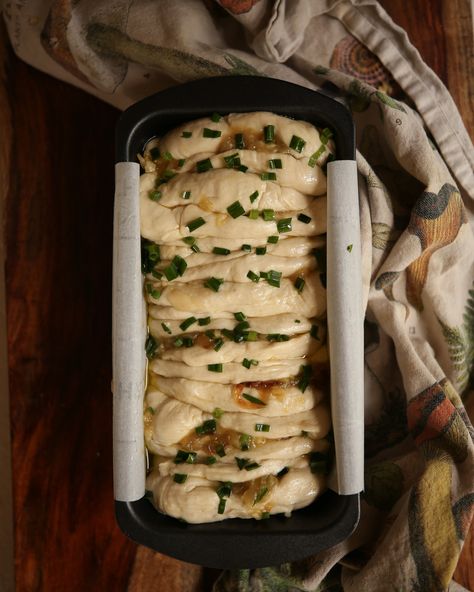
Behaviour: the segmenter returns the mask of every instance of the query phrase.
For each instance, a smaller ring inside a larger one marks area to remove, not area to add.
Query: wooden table
[[[93,590],[191,592],[209,590],[218,572],[186,564],[139,547],[123,536],[115,523],[112,502],[110,316],[114,128],[118,114],[115,109],[22,63],[7,47],[4,36],[0,45],[6,68],[0,80],[0,179],[0,197],[5,209],[6,287],[7,329],[13,473],[15,583],[17,591],[84,591]],[[404,27],[422,56],[448,86],[471,133],[474,129],[473,111],[472,27],[468,0],[385,0],[381,2],[397,23]],[[455,575],[457,581],[474,590],[473,536],[469,536]],[[3,571],[3,583],[8,591],[8,571]]]

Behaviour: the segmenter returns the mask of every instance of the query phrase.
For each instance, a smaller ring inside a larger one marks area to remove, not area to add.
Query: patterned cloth
[[[5,5],[4,14],[14,49],[21,58],[122,108],[151,93],[182,81],[218,75],[254,74],[286,79],[339,98],[351,109],[356,123],[365,293],[367,304],[365,335],[366,420],[366,472],[360,526],[346,542],[307,560],[278,567],[222,573],[214,591],[284,591],[288,590],[403,591],[425,592],[463,589],[451,580],[474,511],[474,433],[463,404],[474,388],[474,240],[473,236],[474,150],[448,92],[400,31],[374,0],[219,0],[189,0],[152,2],[144,0],[58,0],[45,2],[25,0]]]

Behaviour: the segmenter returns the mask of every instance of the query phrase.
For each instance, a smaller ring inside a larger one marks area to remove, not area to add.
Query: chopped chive
[[[189,236],[182,239],[182,241],[186,244],[190,246],[194,245],[196,241],[196,238],[194,237]]]
[[[227,208],[227,211],[231,217],[235,219],[236,218],[244,214],[245,212],[244,208],[242,206],[238,200],[234,202]]]
[[[265,246],[261,246],[256,248],[256,255],[265,255],[267,250]]]
[[[278,334],[268,334],[266,338],[268,341],[275,342],[280,342],[289,341],[290,337],[284,334],[280,334],[276,333]]]
[[[276,478],[280,478],[282,477],[289,472],[289,467],[285,467],[279,471],[276,476],[278,477]]]
[[[213,330],[210,329],[205,331],[205,334],[209,339],[214,340],[215,338],[215,334]]]
[[[279,239],[279,237],[275,235],[274,235],[267,237],[267,243],[271,244],[275,244],[278,243]]]
[[[235,134],[234,138],[235,142],[235,148],[240,149],[244,149],[245,147],[244,138],[242,133],[237,133],[239,134]]]
[[[271,221],[275,219],[275,213],[273,209],[263,209],[262,212],[262,218],[266,221]]]
[[[239,444],[242,451],[246,451],[249,450],[251,441],[252,440],[250,435],[246,434],[241,434],[239,438]]]
[[[168,281],[171,281],[177,278],[179,274],[177,269],[173,262],[170,262],[172,263],[163,270],[165,276]]]
[[[172,332],[168,325],[163,322],[161,322],[161,325],[164,331],[169,334],[172,334]]]
[[[235,332],[241,332],[249,328],[250,326],[248,321],[246,320],[240,322],[235,326],[234,331]]]
[[[248,244],[244,244],[241,246],[241,250],[245,252],[251,252],[252,246]]]
[[[313,169],[315,165],[316,165],[318,160],[326,150],[326,146],[322,143],[321,145],[311,156],[308,161],[308,166],[312,167]]]
[[[220,338],[218,338],[215,342],[214,346],[213,348],[216,352],[220,350],[224,343],[224,340]]]
[[[244,467],[246,471],[249,471],[254,470],[260,467],[261,465],[260,466],[257,462],[253,462],[248,464]]]
[[[186,200],[190,199],[191,193],[191,191],[187,190],[189,191],[184,191],[182,194],[182,198]]]
[[[293,135],[290,141],[289,147],[299,153],[301,153],[306,143],[307,142],[298,136],[294,135]]]
[[[301,392],[305,392],[306,389],[311,379],[312,374],[312,370],[311,365],[301,365],[300,368],[300,377],[299,381],[297,385],[299,389]]]
[[[258,191],[254,191],[249,197],[251,203],[255,203],[253,202],[258,198],[259,194],[259,192]]]
[[[328,128],[324,128],[320,134],[320,139],[323,144],[327,144],[328,140],[332,137],[333,137],[333,132]]]
[[[208,456],[204,459],[204,463],[208,465],[211,465],[216,463],[217,461],[216,457],[214,456]]]
[[[243,458],[235,457],[235,461],[240,471],[241,470],[249,463],[249,459]]]
[[[214,122],[219,122],[221,120],[222,116],[216,112],[211,115],[211,120]]]
[[[161,279],[162,279],[163,274],[160,272],[154,269],[151,271],[151,275],[155,278],[160,280]]]
[[[250,369],[251,366],[254,365],[258,365],[258,361],[254,359],[250,359],[244,358],[242,362],[242,364],[245,368]]]
[[[311,326],[310,335],[311,337],[319,341],[320,341],[319,334],[319,326],[314,324]]]
[[[228,156],[223,157],[226,165],[226,168],[232,168],[236,166],[240,166],[240,160],[238,152]]]
[[[248,168],[248,167],[244,165],[241,165],[237,167],[237,170],[244,173],[247,172]]]
[[[258,405],[265,406],[266,404],[265,402],[258,398],[251,395],[247,393],[243,393],[242,396],[244,398],[250,402]]]
[[[248,215],[249,219],[255,220],[258,219],[259,215],[259,210],[257,209],[251,209],[250,211],[249,209]]]
[[[196,452],[186,451],[182,450],[178,450],[175,457],[174,462],[176,464],[181,464],[185,463],[190,464],[194,464],[196,460],[197,454]]]
[[[148,335],[148,336],[145,343],[145,349],[146,355],[148,359],[153,359],[155,356],[157,351],[158,345],[158,344],[154,338],[150,335]]]
[[[229,255],[231,251],[230,250],[230,249],[218,247],[214,247],[212,251],[214,254],[219,255]]]
[[[188,348],[193,346],[194,344],[194,340],[193,338],[188,336],[189,337],[182,337],[183,345]]]
[[[146,286],[147,293],[154,299],[158,300],[160,298],[161,294],[162,293],[158,290],[154,288],[152,284],[148,283]]]
[[[302,323],[301,322],[301,320],[297,319],[295,319],[294,322],[298,324]]]
[[[185,331],[193,324],[197,322],[197,321],[196,317],[192,316],[185,320],[179,325],[180,329],[184,332]]]
[[[219,445],[215,446],[215,450],[219,457],[223,457],[226,455],[224,446],[221,444],[217,444]]]
[[[290,232],[292,229],[292,218],[285,218],[278,220],[277,225],[278,232],[281,233]]]
[[[203,138],[219,138],[222,136],[222,132],[219,130],[212,130],[207,127],[206,127],[202,130],[202,134]]]
[[[155,201],[159,201],[162,195],[161,191],[156,190],[152,190],[148,192],[148,196],[150,200]]]
[[[352,252],[353,246],[353,244],[349,244],[346,248],[346,249],[349,253]]]
[[[184,276],[183,275],[187,267],[187,263],[186,262],[181,256],[177,255],[173,258],[172,263],[176,268],[180,276]]]
[[[298,220],[305,224],[309,224],[310,220],[311,222],[311,217],[308,216],[302,213],[299,213],[297,217]]]
[[[218,514],[224,514],[227,501],[227,499],[223,498],[219,500],[218,509]]]
[[[268,168],[273,169],[282,169],[282,163],[281,159],[270,159],[268,162]]]
[[[211,162],[210,158],[206,158],[196,163],[196,169],[198,173],[202,173],[207,171],[213,168],[212,162]]]
[[[165,180],[164,183],[165,181],[170,179],[177,175],[177,172],[168,169],[163,172],[163,176]]]
[[[249,341],[257,341],[258,337],[258,333],[255,331],[248,331],[243,333],[243,340],[248,342]]]
[[[200,250],[197,244],[193,244],[191,247],[191,250],[196,253],[199,252],[200,252]]]
[[[216,292],[218,292],[220,288],[220,287],[224,282],[224,280],[220,278],[211,277],[209,278],[208,278],[204,284],[204,286]]]
[[[247,320],[246,319],[246,315],[242,312],[236,312],[232,314],[234,314],[234,318],[239,322]]]
[[[263,424],[257,423],[256,425],[255,423],[255,428],[254,428],[256,432],[269,432],[270,430],[270,425],[268,424]]]
[[[303,290],[305,286],[305,281],[302,277],[298,276],[294,282],[294,286],[298,292],[299,293],[301,293]]]
[[[249,271],[247,274],[247,278],[256,283],[258,283],[260,279],[259,275],[255,274],[253,271],[249,270]]]
[[[204,421],[202,425],[196,427],[195,430],[196,434],[201,435],[205,435],[210,434],[215,432],[217,428],[217,424],[215,419],[212,419]]]
[[[231,495],[232,489],[232,483],[230,482],[224,482],[217,490],[216,492],[219,498],[227,498]]]
[[[275,132],[275,127],[272,125],[268,125],[264,127],[264,142],[266,143],[270,143],[274,142]]]
[[[210,324],[211,320],[211,317],[209,316],[207,317],[205,317],[198,319],[198,325],[200,326],[204,326]]]
[[[235,339],[234,338],[234,332],[231,330],[223,328],[222,330],[221,328],[221,334],[225,336],[227,338],[231,340]]]
[[[207,366],[208,370],[209,371],[216,372],[220,373],[223,372],[223,365],[222,363],[219,363],[215,364],[210,364]]]
[[[177,484],[182,484],[187,480],[188,476],[187,474],[181,474],[175,473],[173,478],[174,482],[179,483]]]
[[[256,494],[254,500],[253,505],[255,505],[260,502],[263,498],[268,492],[268,487],[264,486],[262,486]]]
[[[173,156],[172,155],[169,151],[165,151],[163,154],[163,158],[166,160],[170,161],[173,160]]]
[[[206,223],[204,219],[202,217],[198,217],[190,222],[186,225],[190,233],[194,231],[205,224]]]
[[[150,149],[150,156],[152,159],[153,160],[157,160],[160,156],[160,151],[158,147],[154,147]]]
[[[185,163],[185,159],[179,159],[177,165],[178,168],[181,168],[184,164]]]
[[[266,280],[268,284],[274,287],[280,287],[280,281],[282,276],[282,272],[280,272],[273,270],[269,270],[267,274]]]
[[[223,410],[219,408],[215,408],[212,413],[213,417],[217,420],[221,418],[224,413],[224,411]]]
[[[260,174],[260,176],[261,180],[266,181],[275,181],[277,178],[276,173],[270,172],[264,172]]]
[[[181,137],[186,138],[191,138],[192,136],[192,132],[190,131],[183,131],[181,135]]]
[[[183,346],[184,342],[183,343],[183,338],[179,337],[177,337],[174,341],[173,343],[175,347],[179,347],[178,348]]]

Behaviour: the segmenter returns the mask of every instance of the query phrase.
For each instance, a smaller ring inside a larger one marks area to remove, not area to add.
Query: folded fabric
[[[366,426],[366,473],[360,526],[347,541],[306,561],[277,567],[222,573],[214,591],[266,591],[340,589],[347,591],[414,590],[425,592],[448,589],[474,510],[474,433],[461,399],[472,395],[474,380],[474,240],[473,236],[474,150],[450,94],[375,0],[291,0],[149,1],[31,0],[27,16],[14,2],[3,12],[14,49],[24,60],[121,108],[170,85],[202,77],[249,74],[280,78],[319,90],[342,101],[352,110],[357,132],[364,289],[367,306],[365,330]],[[305,200],[297,193],[267,196],[278,204]],[[170,241],[179,238],[179,221],[170,220]],[[186,288],[165,294],[169,301],[186,297]],[[164,361],[171,377],[177,361]],[[211,174],[198,182],[213,182]],[[342,569],[331,569],[341,560]]]

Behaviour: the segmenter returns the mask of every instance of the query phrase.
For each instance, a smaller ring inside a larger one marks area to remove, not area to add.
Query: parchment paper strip
[[[114,214],[113,292],[113,430],[114,492],[116,501],[132,501],[142,498],[145,492],[145,458],[143,428],[143,400],[146,360],[144,346],[146,335],[146,320],[142,287],[140,243],[139,200],[139,164],[124,162],[116,164],[115,171],[116,184]]]
[[[335,471],[330,480],[330,487],[341,494],[352,494],[360,492],[364,486],[364,395],[363,372],[363,318],[360,232],[356,161],[332,161],[327,168],[328,194],[327,229],[327,285],[328,303],[327,307],[331,374],[331,403],[337,462]]]

